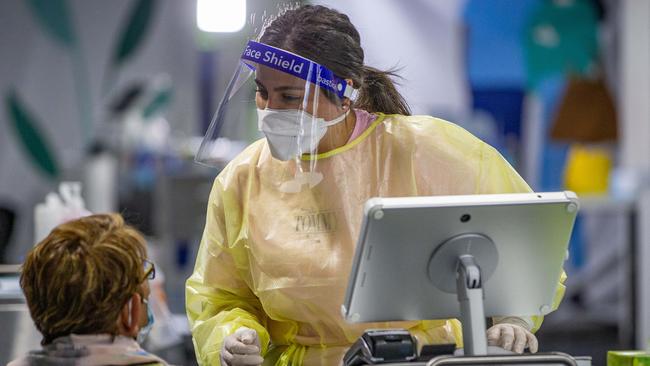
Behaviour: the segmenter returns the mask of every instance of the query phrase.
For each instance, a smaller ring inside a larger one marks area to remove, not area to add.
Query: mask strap
[[[133,298],[132,296],[129,300],[128,305],[128,324],[130,325],[132,321],[132,306]]]
[[[132,320],[132,304],[134,300],[132,295],[128,302],[128,323],[131,324]],[[145,303],[146,305],[146,302],[142,302]]]
[[[344,114],[329,121],[324,121],[324,123],[323,125],[327,127],[337,124],[345,120],[348,115],[350,111],[350,109],[348,109]]]

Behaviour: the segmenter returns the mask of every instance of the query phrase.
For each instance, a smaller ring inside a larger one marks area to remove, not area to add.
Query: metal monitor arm
[[[484,296],[482,285],[481,270],[473,256],[468,254],[459,256],[458,261],[456,279],[458,300],[460,305],[465,355],[480,356],[487,355],[486,324],[483,300]]]
[[[495,245],[489,237],[479,233],[466,233],[450,238],[438,246],[432,255],[428,265],[429,279],[440,290],[449,293],[456,293],[459,302],[464,343],[464,354],[470,356],[483,356],[487,355],[486,327],[484,305],[484,291],[483,284],[493,275],[498,263],[498,253]]]

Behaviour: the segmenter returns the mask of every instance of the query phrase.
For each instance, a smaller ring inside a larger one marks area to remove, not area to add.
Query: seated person
[[[30,352],[26,357],[13,361],[10,365],[168,365],[165,361],[143,350],[139,345],[153,324],[153,316],[147,300],[150,292],[148,281],[156,275],[152,262],[147,261],[146,241],[137,230],[125,224],[122,217],[116,213],[90,216],[65,223],[57,227],[41,242],[29,252],[23,265],[20,281],[34,323],[43,336],[41,350]]]

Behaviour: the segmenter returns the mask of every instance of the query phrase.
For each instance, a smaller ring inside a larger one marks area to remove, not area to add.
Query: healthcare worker
[[[287,10],[268,23],[257,41],[249,41],[197,156],[198,161],[210,164],[218,136],[247,129],[255,121],[265,137],[253,143],[223,169],[216,179],[209,198],[207,220],[193,275],[187,280],[186,303],[198,362],[205,365],[261,365],[338,365],[351,344],[368,328],[408,328],[421,344],[462,342],[460,324],[456,319],[364,324],[348,324],[340,315],[365,201],[374,196],[412,196],[530,192],[530,188],[497,151],[452,123],[426,116],[410,116],[409,108],[392,83],[391,74],[366,66],[359,34],[346,15],[322,6],[304,6]],[[488,330],[488,343],[521,353],[526,346],[535,353],[538,344],[532,332],[541,324],[541,318],[514,316],[494,319],[495,325]],[[560,302],[564,287],[559,283],[555,306]],[[248,113],[254,98],[258,118]]]

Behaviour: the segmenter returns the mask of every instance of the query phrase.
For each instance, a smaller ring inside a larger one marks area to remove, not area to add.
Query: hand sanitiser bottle
[[[81,184],[78,182],[62,182],[59,187],[59,192],[51,192],[46,195],[45,202],[37,204],[34,209],[34,243],[36,244],[45,238],[53,228],[62,223],[91,214],[85,207],[84,201],[81,195]]]

